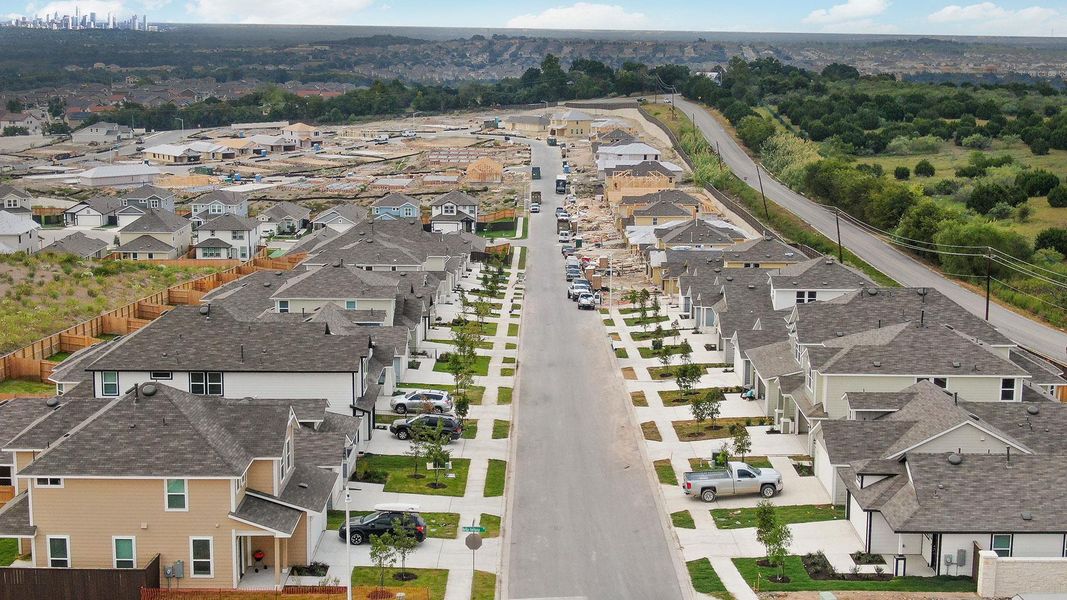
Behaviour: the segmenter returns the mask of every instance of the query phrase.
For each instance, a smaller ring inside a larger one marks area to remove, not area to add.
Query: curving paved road
[[[562,166],[559,150],[531,140],[533,165],[541,165],[543,179],[532,184],[543,193],[544,213],[531,216],[527,246],[528,264],[519,356],[515,425],[505,538],[505,597],[510,599],[557,598],[623,599],[687,598],[690,588],[680,589],[680,567],[669,544],[664,509],[660,504],[622,379],[597,311],[579,311],[567,297],[553,211],[562,197],[554,194],[553,183]]]
[[[985,298],[962,287],[901,252],[877,237],[842,219],[841,224],[841,239],[844,246],[882,272],[905,286],[935,288],[974,314],[985,317]],[[1067,357],[1067,333],[1029,319],[994,303],[990,304],[989,321],[1005,335],[1025,347],[1063,362]],[[710,114],[697,104],[675,95],[675,106],[695,120],[696,125],[713,145],[717,144],[725,163],[752,187],[758,190],[756,163]],[[813,226],[830,239],[836,239],[835,217],[832,213],[763,172],[763,187],[767,197]]]

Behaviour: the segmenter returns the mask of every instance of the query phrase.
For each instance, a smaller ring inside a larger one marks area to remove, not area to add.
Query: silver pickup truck
[[[756,468],[742,462],[728,462],[726,467],[707,471],[685,472],[682,485],[683,492],[687,495],[696,495],[706,502],[712,502],[719,496],[750,494],[759,494],[766,498],[771,498],[783,489],[782,477],[776,470],[765,468]]]

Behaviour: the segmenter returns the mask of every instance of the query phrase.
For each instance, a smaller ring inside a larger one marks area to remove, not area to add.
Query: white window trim
[[[108,397],[116,397],[120,395],[120,390],[119,375],[118,371],[101,371],[101,395]],[[115,379],[114,383],[115,389],[115,393],[107,393],[106,387],[109,383],[105,380],[105,376],[112,373],[115,375]],[[134,256],[136,260],[136,253]]]
[[[288,300],[278,300],[278,312],[283,314],[288,313],[290,309]]]
[[[996,552],[995,541],[997,536],[1007,536],[1009,539],[1008,547],[1006,548],[1007,552],[1006,558],[1012,557],[1014,544],[1014,534],[1008,533],[992,533],[990,539],[990,550]],[[1003,547],[1001,550],[1005,550]]]
[[[194,578],[202,578],[209,579],[214,577],[214,558],[213,537],[207,536],[190,536],[189,541],[189,567],[188,576]],[[208,559],[210,570],[210,574],[195,574],[193,547],[193,543],[198,540],[207,540],[209,543],[209,548],[210,558]]]
[[[46,550],[48,566],[50,568],[72,568],[72,555],[70,537],[69,535],[50,535],[46,537]],[[51,539],[63,539],[66,543],[66,551],[67,555],[64,560],[68,563],[65,567],[53,567],[52,564],[53,557],[52,556]]]
[[[35,477],[34,480],[34,487],[48,489],[59,489],[64,487],[64,482],[63,478],[53,477]],[[55,485],[47,483],[43,484],[39,482],[42,480],[48,481],[46,480],[56,479],[59,483]]]
[[[188,512],[190,503],[189,500],[189,494],[188,479],[172,478],[163,478],[164,496],[164,508],[165,512]],[[169,498],[171,494],[168,489],[168,482],[172,480],[178,480],[183,481],[183,496],[185,500],[184,504],[184,508],[169,508]]]
[[[137,569],[137,561],[136,536],[112,536],[112,542],[113,568],[120,569],[118,568],[127,569]],[[119,559],[117,557],[117,551],[116,542],[119,540],[130,540],[132,543],[132,557],[133,565],[130,567],[120,567],[116,564]]]
[[[1001,378],[999,389],[999,400],[1003,402],[1008,402],[1015,401],[1017,397],[1017,384],[1015,378]],[[1011,393],[1012,391],[1011,398],[1005,399],[1004,394],[1009,388],[1005,387],[1004,385],[1006,381],[1012,381]]]

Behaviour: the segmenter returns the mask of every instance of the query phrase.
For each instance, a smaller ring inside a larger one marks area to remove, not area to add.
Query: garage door
[[[836,487],[839,488],[835,495],[835,485],[837,477],[836,471],[831,464],[827,454],[820,440],[817,440],[813,445],[813,451],[814,473],[816,477],[822,484],[827,492],[831,494],[832,500],[835,504],[840,504],[844,502],[845,496],[844,486],[838,483]]]
[[[308,549],[307,556],[310,560],[314,555],[318,544],[324,532],[323,529],[325,525],[326,518],[325,513],[313,512],[308,512],[308,535],[307,535]]]
[[[96,227],[100,226],[101,220],[99,215],[77,215],[76,218],[77,225],[81,226]]]
[[[118,228],[124,227],[138,219],[142,215],[120,215],[118,218]]]

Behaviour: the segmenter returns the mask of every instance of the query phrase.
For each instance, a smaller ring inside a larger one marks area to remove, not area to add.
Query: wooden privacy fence
[[[159,556],[157,555],[142,569],[84,569],[28,568],[17,567],[0,569],[0,600],[46,599],[51,600],[139,600],[143,588],[158,588],[160,577]]]
[[[260,270],[291,270],[307,257],[306,252],[279,258],[268,258],[264,250],[253,259],[224,270],[175,285],[41,339],[0,357],[0,381],[8,379],[24,379],[45,382],[59,363],[46,360],[58,352],[72,352],[102,342],[101,335],[126,335],[140,329],[178,305],[197,305],[207,292]],[[33,394],[18,394],[18,396],[33,396]]]
[[[516,219],[516,209],[503,209],[489,213],[479,214],[478,221],[482,223],[486,223],[501,220]]]
[[[265,600],[280,598],[291,600],[333,600],[346,598],[346,588],[342,586],[286,586],[281,589],[227,589],[223,588],[207,589],[141,589],[140,600]],[[366,598],[366,594],[361,596],[356,594],[357,588],[353,588],[353,599]],[[408,597],[413,599],[423,597],[409,594]],[[391,591],[407,591],[394,589]]]

